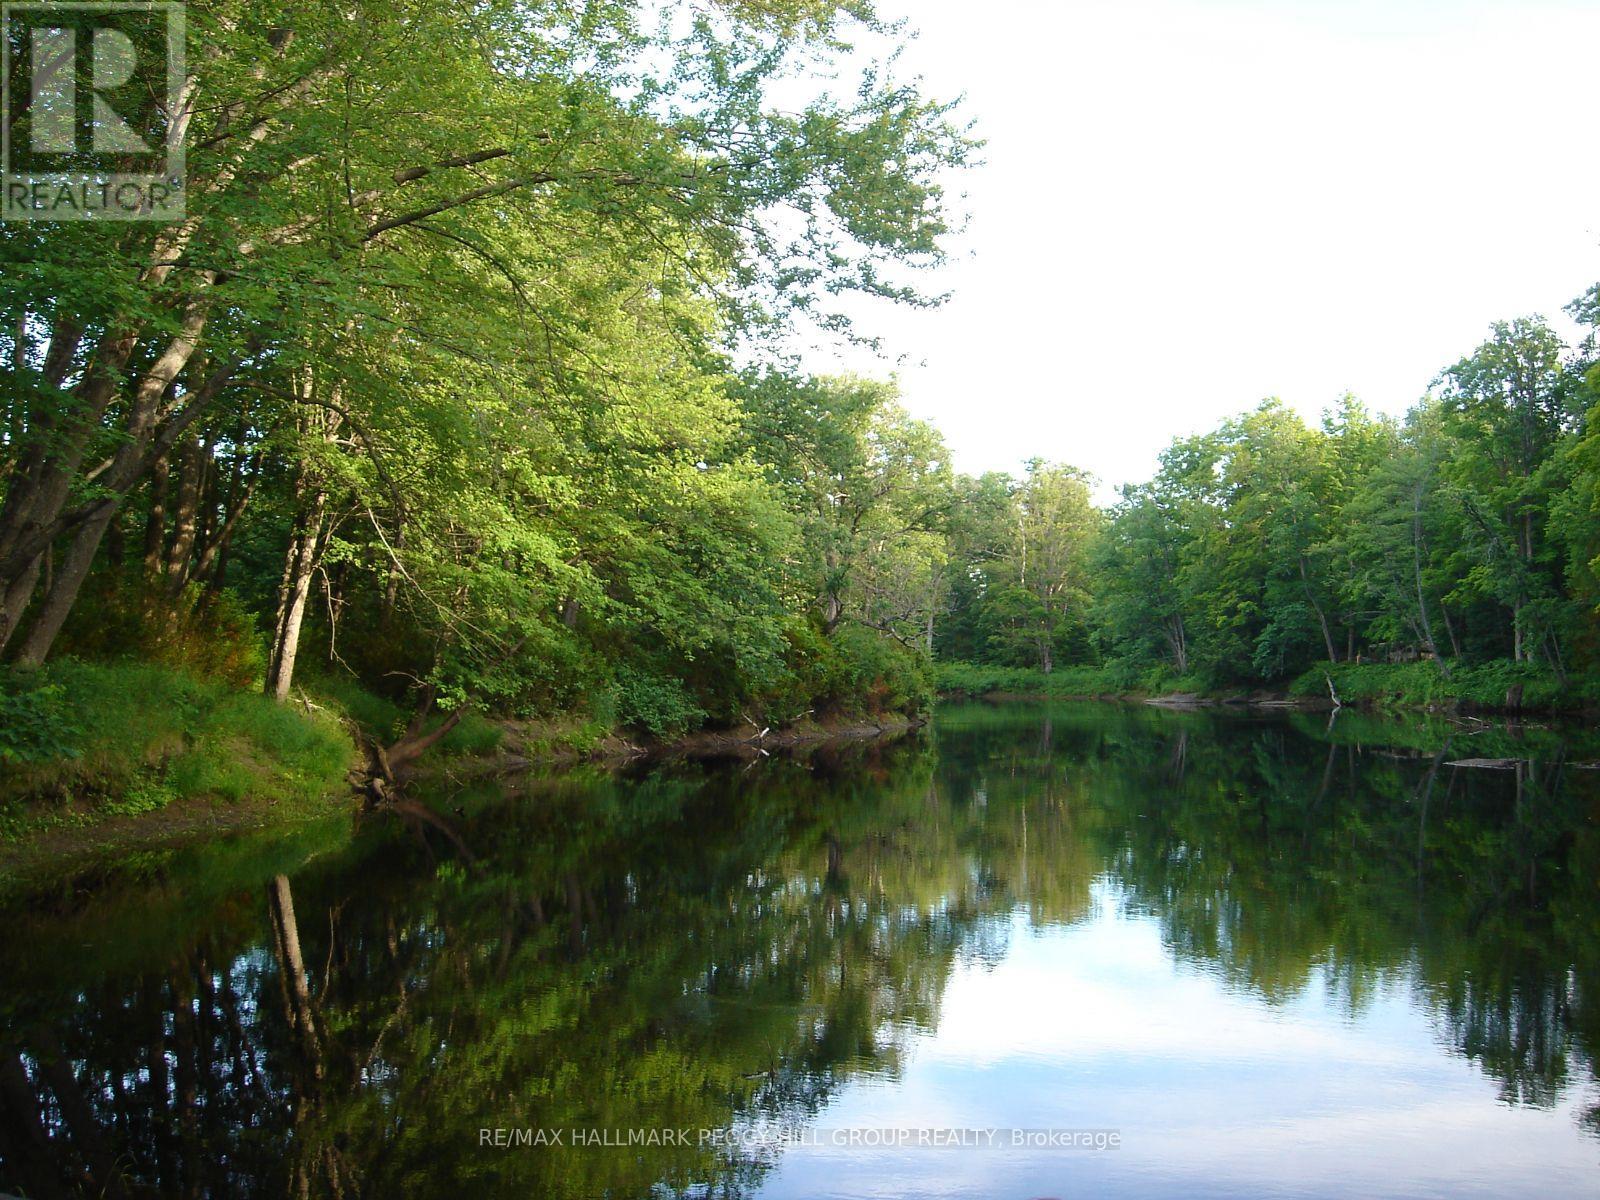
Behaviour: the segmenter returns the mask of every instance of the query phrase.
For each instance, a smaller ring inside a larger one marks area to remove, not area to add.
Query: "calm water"
[[[946,708],[931,733],[896,745],[821,751],[799,761],[672,767],[625,780],[586,775],[438,794],[412,809],[141,859],[12,904],[0,949],[0,1190],[32,1195],[724,1197],[1600,1195],[1600,778],[1588,749],[1547,731],[1487,732],[1341,716],[1252,718],[1110,706]],[[1463,757],[1519,759],[1502,770],[1448,766]]]

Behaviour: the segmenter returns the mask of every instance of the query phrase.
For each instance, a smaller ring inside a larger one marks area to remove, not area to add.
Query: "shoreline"
[[[629,738],[613,731],[587,750],[550,740],[547,723],[502,721],[503,740],[499,749],[485,758],[490,769],[507,771],[546,767],[566,767],[587,763],[609,769],[674,761],[731,759],[753,761],[775,750],[788,751],[823,744],[897,738],[929,724],[931,716],[912,717],[902,715],[879,719],[846,718],[833,721],[800,721],[787,726],[761,728],[754,731],[702,729],[668,739],[643,737]],[[426,775],[431,768],[425,763],[420,773]]]
[[[87,816],[30,830],[0,842],[0,899],[53,877],[88,871],[121,855],[176,850],[204,839],[294,827],[343,815],[353,818],[368,806],[353,769],[346,786],[291,800],[263,796],[229,800],[214,796],[182,797],[150,811]],[[420,764],[410,779],[426,786],[446,780],[462,782],[535,770],[569,770],[586,764],[609,770],[680,761],[747,761],[841,744],[897,740],[927,725],[931,717],[901,717],[873,721],[856,718],[834,722],[802,722],[786,728],[756,731],[701,730],[668,740],[629,739],[613,732],[585,749],[561,737],[561,722],[496,722],[503,732],[502,744],[495,750],[458,755]]]
[[[571,719],[536,721],[492,720],[501,737],[494,749],[465,752],[418,763],[410,780],[425,787],[542,770],[563,771],[587,765],[610,771],[693,761],[755,762],[764,757],[806,753],[832,745],[898,740],[930,725],[932,715],[874,719],[804,720],[783,728],[700,730],[669,739],[625,736],[613,730],[601,735]],[[0,896],[55,876],[84,871],[126,855],[177,849],[203,839],[283,829],[343,815],[353,818],[370,805],[355,768],[342,784],[314,797],[247,796],[231,800],[211,795],[178,798],[154,810],[85,815],[33,829],[0,842]],[[1544,708],[1500,709],[1457,701],[1425,704],[1354,696],[1339,703],[1326,696],[1297,696],[1285,691],[1225,692],[1086,692],[1075,694],[999,689],[981,693],[958,691],[941,694],[938,703],[1104,703],[1147,706],[1177,712],[1359,713],[1399,719],[1409,716],[1473,718],[1509,724],[1582,721],[1585,713]]]
[[[1530,718],[1541,721],[1578,722],[1595,719],[1597,710],[1533,705],[1510,707],[1457,700],[1445,702],[1412,702],[1397,698],[1353,697],[1336,702],[1327,697],[1298,696],[1283,692],[1236,693],[1173,692],[1152,694],[1145,692],[1059,693],[1004,689],[980,693],[960,691],[940,694],[939,702],[1028,703],[1083,702],[1137,704],[1177,711],[1228,710],[1332,713],[1342,711],[1401,717],[1411,714],[1438,717],[1480,717],[1514,724]]]

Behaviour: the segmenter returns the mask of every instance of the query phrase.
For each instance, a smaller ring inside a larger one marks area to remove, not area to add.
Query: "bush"
[[[0,669],[0,764],[15,765],[78,757],[83,730],[68,711],[65,686],[40,674]]]
[[[1000,693],[1064,698],[1127,694],[1131,692],[1163,690],[1164,671],[1146,672],[1142,675],[1130,665],[1123,663],[1066,666],[1047,674],[1035,668],[1004,667],[953,661],[934,664],[934,683],[939,695],[950,697],[975,697]]]
[[[1515,686],[1522,686],[1522,707],[1535,710],[1576,711],[1596,702],[1597,697],[1584,687],[1564,685],[1549,667],[1496,660],[1479,664],[1452,664],[1448,677],[1438,661],[1420,661],[1408,663],[1323,664],[1308,670],[1290,685],[1293,695],[1326,696],[1330,677],[1341,701],[1384,706],[1415,707],[1464,705],[1486,709],[1504,709],[1508,692]]]
[[[928,660],[922,654],[876,632],[857,626],[841,626],[831,636],[820,640],[821,657],[811,671],[813,707],[819,712],[837,715],[907,713],[920,713],[931,706],[933,696]]]
[[[706,715],[680,681],[623,665],[615,671],[616,690],[615,711],[617,721],[623,725],[644,730],[658,737],[667,738],[678,736],[702,723]]]
[[[263,638],[247,605],[231,590],[212,592],[191,584],[176,601],[149,591],[141,579],[129,578],[89,596],[78,607],[62,639],[62,647],[73,655],[94,660],[114,660],[125,656],[176,668],[192,676],[223,681],[241,689],[258,684],[267,666]]]

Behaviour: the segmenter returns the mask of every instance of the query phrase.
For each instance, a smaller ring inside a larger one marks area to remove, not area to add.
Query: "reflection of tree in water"
[[[739,1196],[761,1180],[763,1160],[695,1145],[628,1152],[579,1147],[480,1149],[479,1128],[710,1129],[811,1120],[851,1078],[897,1075],[911,1040],[934,1025],[954,963],[1003,958],[1017,913],[1038,925],[1078,921],[1092,913],[1094,881],[1111,877],[1129,905],[1158,919],[1172,952],[1274,1002],[1325,979],[1357,1010],[1383,985],[1404,984],[1429,1003],[1448,1042],[1498,1079],[1508,1102],[1547,1104],[1589,1071],[1600,1035],[1590,994],[1599,940],[1592,890],[1600,865],[1587,792],[1545,752],[1523,773],[1446,769],[1435,745],[1373,749],[1377,735],[1100,707],[1059,712],[1049,725],[999,709],[951,715],[937,757],[918,745],[740,773],[666,772],[627,782],[573,777],[508,800],[458,798],[440,810],[405,806],[303,866],[307,848],[226,859],[221,848],[134,892],[19,920],[1,956],[7,1040],[0,1054],[0,1186],[31,1195],[407,1195],[462,1191],[553,1196],[644,1196],[657,1186]]]
[[[759,1177],[760,1163],[696,1145],[623,1153],[582,1147],[479,1149],[479,1128],[718,1129],[763,1110],[790,1122],[813,1115],[849,1077],[898,1072],[906,1040],[936,1023],[939,997],[957,952],[988,908],[948,823],[921,820],[933,796],[931,758],[914,750],[833,767],[785,765],[752,777],[654,776],[633,784],[568,781],[513,803],[481,805],[459,820],[414,807],[367,827],[348,848],[239,893],[205,916],[179,906],[165,950],[122,956],[109,944],[98,962],[37,964],[27,973],[27,1006],[6,1014],[14,1044],[4,1057],[4,1181],[27,1194],[425,1194],[469,1187],[522,1195],[646,1195],[659,1181],[677,1189],[715,1180],[720,1193],[738,1194]],[[70,939],[72,917],[43,923],[31,937]]]
[[[1058,714],[1054,753],[1024,764],[1020,754],[1035,743],[1004,710],[972,715],[974,738],[989,800],[1055,787],[1065,778],[1097,820],[1081,827],[1132,909],[1156,917],[1172,954],[1274,1003],[1315,983],[1332,986],[1354,1012],[1387,985],[1413,990],[1430,1008],[1447,1043],[1497,1079],[1506,1102],[1549,1105],[1573,1082],[1591,1082],[1600,1042],[1593,992],[1600,956],[1594,881],[1600,877],[1600,841],[1592,820],[1596,776],[1567,768],[1561,738],[1537,732],[1459,736],[1447,725],[1417,733],[1414,744],[1385,745],[1396,729],[1367,720],[1298,723],[1220,721],[1208,714],[1151,714],[1137,710],[1096,709],[1064,740]],[[1501,770],[1449,767],[1447,761],[1477,756],[1520,760]]]

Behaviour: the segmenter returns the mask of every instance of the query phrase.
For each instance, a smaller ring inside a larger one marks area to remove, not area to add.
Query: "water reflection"
[[[420,801],[373,819],[131,864],[125,878],[36,897],[7,916],[0,1088],[0,1188],[26,1195],[652,1195],[799,1195],[1036,1194],[1064,1169],[1045,1155],[923,1163],[920,1175],[891,1157],[737,1152],[714,1145],[483,1147],[481,1129],[721,1129],[758,1123],[1145,1127],[1144,1150],[1071,1166],[1075,1183],[1125,1195],[1230,1178],[1260,1190],[1287,1171],[1263,1133],[1297,1113],[1292,1145],[1313,1158],[1334,1127],[1307,1119],[1272,1072],[1288,1062],[1338,1114],[1380,1122],[1388,1100],[1367,1086],[1406,1087],[1452,1116],[1416,1126],[1433,1148],[1398,1143],[1378,1187],[1400,1192],[1406,1161],[1448,1166],[1451,1128],[1536,1149],[1539,1162],[1596,1161],[1600,856],[1593,773],[1559,735],[1294,718],[1264,720],[1096,706],[948,710],[931,738],[727,770],[684,766],[627,780],[580,776]],[[1448,766],[1465,757],[1515,760],[1498,769]],[[1492,1078],[1499,1103],[1476,1093],[1473,1069]],[[1151,1109],[1157,1093],[1181,1094],[1186,1108]]]

